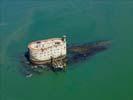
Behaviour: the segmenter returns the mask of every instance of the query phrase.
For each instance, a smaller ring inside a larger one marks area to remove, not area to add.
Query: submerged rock
[[[29,74],[27,74],[26,77],[28,78],[32,77],[33,74],[31,73]]]
[[[107,48],[111,45],[111,41],[107,40],[103,40],[105,41],[98,41],[90,43],[87,43],[79,45],[75,45],[68,48],[68,54],[69,52],[68,57],[68,62],[69,62],[73,63],[78,62],[82,60],[84,60],[88,57],[89,57],[101,51],[103,51],[107,49],[109,49]]]
[[[68,48],[68,52],[74,52],[72,53],[82,54],[91,53],[91,52],[96,50],[99,51],[103,49],[109,48],[108,47],[111,43],[111,41],[105,40],[107,41],[103,40],[105,41],[97,41],[93,43],[88,43],[81,45],[72,46]]]

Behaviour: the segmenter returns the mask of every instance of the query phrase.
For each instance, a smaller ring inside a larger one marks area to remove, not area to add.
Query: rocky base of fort
[[[69,66],[69,64],[72,64],[77,63],[83,61],[99,52],[103,51],[109,48],[111,43],[111,41],[105,40],[103,41],[99,41],[88,43],[86,43],[79,45],[78,44],[70,46],[67,48],[67,52],[68,52],[66,56],[60,57],[57,59],[53,59],[46,62],[47,61],[43,62],[35,62],[30,60],[28,52],[26,52],[24,56],[24,60],[21,62],[24,64],[25,68],[26,69],[24,73],[27,76],[25,77],[30,77],[34,74],[36,73],[39,74],[43,72],[44,71],[51,71],[55,72],[62,71],[60,72],[64,71],[63,72],[67,70]]]

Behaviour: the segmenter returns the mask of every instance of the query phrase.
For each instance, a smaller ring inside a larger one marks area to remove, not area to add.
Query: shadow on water
[[[67,63],[67,68],[68,70],[69,69],[69,65],[75,64],[76,62],[76,64],[84,61],[89,60],[89,58],[98,53],[99,52],[107,50],[110,46],[111,45],[111,41],[107,40],[101,40],[103,41],[98,41],[92,42],[81,44],[72,45],[67,48],[67,56],[65,60],[64,59],[64,63]],[[45,71],[61,72],[67,71],[66,70],[66,69],[62,70],[63,69],[54,69],[51,65],[51,64],[40,65],[36,65],[31,63],[29,57],[29,53],[27,52],[25,52],[23,58],[22,56],[21,63],[22,63],[24,68],[23,73],[27,76],[25,77],[30,77],[34,74],[40,74]]]

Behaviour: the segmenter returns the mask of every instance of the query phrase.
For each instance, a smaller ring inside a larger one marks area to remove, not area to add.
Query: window
[[[39,41],[36,42],[37,44],[42,42]]]
[[[60,43],[61,42],[56,42],[54,43],[59,45]]]

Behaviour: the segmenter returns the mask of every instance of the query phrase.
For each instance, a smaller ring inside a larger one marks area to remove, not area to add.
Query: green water
[[[0,13],[0,79],[0,92],[1,100],[133,100],[133,52],[132,54],[133,48],[133,1],[121,0],[0,0],[0,8],[2,13]],[[40,39],[44,39],[52,37],[59,37],[66,34],[68,38],[68,44],[75,43],[80,43],[89,42],[97,40],[108,39],[112,40],[112,45],[110,49],[106,51],[99,53],[87,60],[81,63],[67,66],[73,68],[66,71],[68,72],[60,73],[54,73],[51,71],[44,71],[42,75],[35,75],[31,78],[25,78],[20,72],[24,66],[20,62],[24,52],[27,50],[27,46],[29,42]]]

